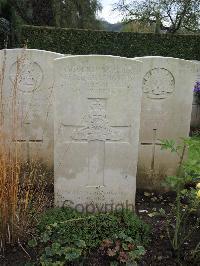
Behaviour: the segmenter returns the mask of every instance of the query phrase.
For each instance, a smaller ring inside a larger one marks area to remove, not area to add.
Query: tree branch
[[[19,16],[24,20],[25,20],[25,22],[29,24],[33,24],[33,20],[29,17],[25,14],[27,14],[26,10],[18,5],[17,0],[8,0],[9,3],[10,1],[10,3],[15,9]]]

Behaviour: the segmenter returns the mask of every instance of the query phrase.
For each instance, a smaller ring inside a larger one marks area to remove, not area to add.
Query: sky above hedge
[[[107,21],[111,23],[115,23],[120,22],[122,18],[118,12],[113,12],[112,9],[112,5],[118,1],[116,0],[101,0],[101,1],[103,8],[102,12],[100,14],[99,12],[99,17],[102,18]]]

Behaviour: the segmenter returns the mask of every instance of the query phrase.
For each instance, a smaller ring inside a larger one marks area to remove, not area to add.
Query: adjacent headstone
[[[56,205],[68,204],[72,207],[84,211],[103,211],[115,208],[130,207],[134,207],[136,186],[136,173],[138,157],[139,130],[140,124],[141,92],[141,63],[130,59],[108,56],[72,56],[66,58],[55,60],[54,70],[56,75],[55,106],[55,159],[54,163],[55,175],[55,199]]]
[[[196,67],[195,63],[179,59],[159,57],[144,57],[136,59],[143,61],[143,75],[142,88],[143,94],[142,101],[140,138],[139,161],[138,165],[137,186],[144,189],[163,189],[162,183],[165,177],[176,174],[179,159],[175,154],[168,151],[161,150],[160,140],[167,139],[172,139],[179,143],[181,138],[189,137],[193,95],[193,91]]]
[[[9,50],[0,50],[1,85],[3,101],[4,106],[2,111],[4,114],[4,128],[6,123],[7,136],[11,137],[13,142],[17,144],[21,148],[20,154],[23,161],[38,160],[51,167],[53,166],[53,145],[54,141],[53,134],[53,88],[54,84],[53,71],[53,60],[62,56],[61,54],[38,50],[20,49],[13,49]]]

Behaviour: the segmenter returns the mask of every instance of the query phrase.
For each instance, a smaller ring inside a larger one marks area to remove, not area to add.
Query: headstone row
[[[122,203],[129,207],[134,205],[137,173],[137,186],[146,189],[160,189],[164,176],[175,174],[177,169],[178,159],[175,155],[161,149],[161,139],[173,139],[177,141],[189,135],[193,96],[193,89],[197,68],[194,62],[174,58],[154,57],[147,57],[130,59],[110,56],[69,56],[45,51],[33,50],[14,49],[0,51],[1,74],[0,78],[1,84],[2,106],[4,129],[12,142],[22,146],[21,156],[25,161],[36,160],[42,161],[50,167],[54,166],[55,176],[55,192],[56,204],[60,206],[65,203],[78,208],[83,208],[87,205],[96,210],[109,210],[115,208]],[[15,125],[20,125],[13,131],[13,120]]]

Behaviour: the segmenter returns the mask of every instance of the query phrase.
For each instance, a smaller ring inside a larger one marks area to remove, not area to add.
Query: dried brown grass
[[[18,59],[16,72],[16,76],[13,83],[12,88],[11,101],[5,98],[6,93],[5,92],[6,89],[4,85],[6,64],[6,49],[4,52],[4,57],[0,71],[0,247],[2,253],[8,244],[13,244],[17,243],[21,245],[31,234],[35,224],[38,214],[42,212],[51,203],[47,192],[49,187],[49,181],[47,182],[52,173],[45,168],[47,167],[36,161],[29,161],[25,162],[21,160],[22,144],[18,143],[14,141],[21,128],[22,124],[19,106],[19,91],[20,67],[24,60],[24,54]]]

